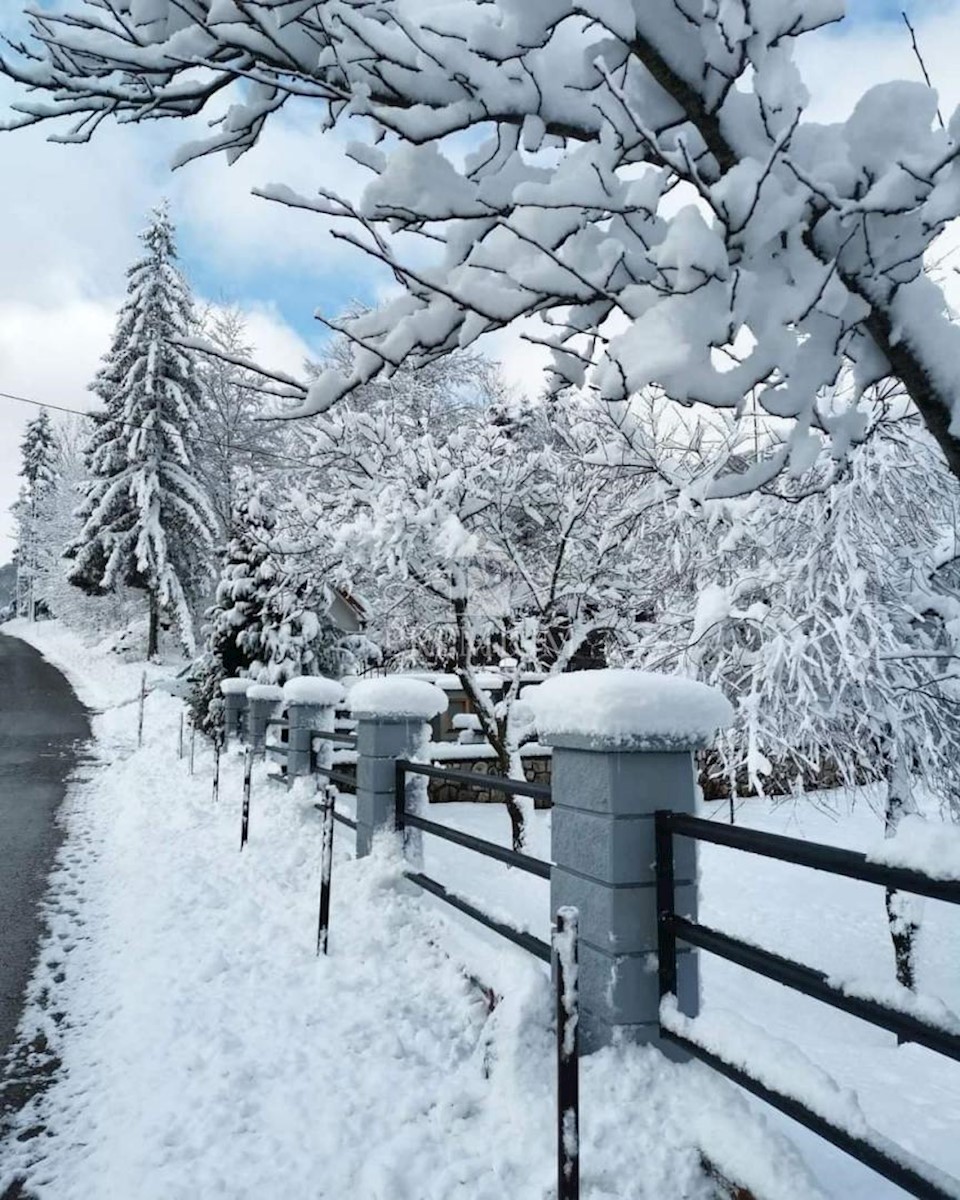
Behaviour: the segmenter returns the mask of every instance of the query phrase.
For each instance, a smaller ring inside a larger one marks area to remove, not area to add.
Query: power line
[[[0,398],[42,409],[47,409],[93,420],[97,419],[98,413],[87,410],[81,410],[49,402],[45,402],[14,394],[0,391]],[[293,466],[304,467],[312,467],[316,465],[311,459],[298,458],[263,449],[248,443],[230,443],[230,448]],[[214,439],[197,435],[188,440],[194,443],[222,447],[222,443]],[[144,430],[146,426],[125,421],[117,421],[120,427],[135,430]]]

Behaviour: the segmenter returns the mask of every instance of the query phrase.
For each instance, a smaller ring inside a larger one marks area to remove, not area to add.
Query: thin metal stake
[[[189,774],[194,775],[195,757],[196,728],[191,721],[190,749],[189,750]]]
[[[317,945],[317,954],[327,954],[330,910],[330,900],[334,831],[335,792],[328,787],[322,811],[321,854],[321,877]]]
[[[144,708],[146,692],[146,671],[142,673],[139,702],[138,723],[138,747],[142,747],[143,728],[144,720]]]
[[[248,838],[251,788],[251,783],[253,760],[252,748],[246,747],[244,754],[243,799],[242,808],[241,833],[240,850],[246,845]]]
[[[580,1132],[579,1109],[579,1004],[578,981],[578,909],[563,906],[557,912],[553,944],[556,993],[557,1061],[557,1126],[558,1200],[579,1200],[579,1148]]]
[[[179,724],[178,743],[178,760],[183,760],[184,744],[184,715],[181,711]]]
[[[212,788],[212,799],[215,804],[219,799],[220,777],[220,761],[222,736],[219,730],[214,733],[214,768]]]
[[[669,813],[663,809],[655,813],[656,898],[658,922],[658,973],[659,995],[661,1002],[665,996],[677,994],[676,936],[672,924],[675,913],[674,856],[673,835],[668,823]]]

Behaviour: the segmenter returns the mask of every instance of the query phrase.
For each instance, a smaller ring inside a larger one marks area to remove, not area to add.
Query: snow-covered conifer
[[[205,652],[194,671],[191,702],[198,724],[211,730],[217,726],[220,680],[243,674],[262,682],[280,682],[304,674],[339,674],[338,634],[323,616],[322,583],[308,574],[299,574],[278,548],[278,522],[270,485],[248,478],[240,483],[231,524],[234,531],[224,555],[214,605],[209,609]]]
[[[18,532],[17,563],[17,613],[35,620],[38,605],[37,580],[48,545],[41,534],[56,476],[56,448],[54,431],[47,409],[42,409],[27,425],[21,443],[22,464],[20,474],[25,481],[13,510]]]
[[[174,341],[189,334],[193,321],[191,294],[176,264],[174,230],[166,205],[157,208],[141,238],[146,252],[128,271],[127,298],[120,312],[113,342],[92,387],[105,404],[88,449],[89,480],[81,510],[86,522],[67,554],[75,560],[69,578],[81,588],[98,595],[124,584],[147,591],[150,611],[148,655],[157,653],[160,612],[173,615],[185,645],[193,647],[194,609],[203,591],[216,520],[198,477],[196,462],[200,393],[193,356]]]

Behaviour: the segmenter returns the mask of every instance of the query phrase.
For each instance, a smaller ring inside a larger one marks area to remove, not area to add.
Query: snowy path
[[[3,852],[0,873],[0,1062],[4,1058],[14,1034],[41,933],[38,909],[61,835],[55,818],[66,791],[66,782],[77,763],[81,744],[91,733],[85,711],[62,674],[23,641],[0,634],[0,846]]]
[[[402,884],[389,854],[354,863],[338,838],[329,960],[314,957],[320,828],[311,797],[294,795],[256,775],[248,850],[239,853],[240,762],[227,760],[219,806],[210,801],[210,751],[203,749],[194,778],[174,755],[180,704],[157,693],[148,701],[146,745],[135,750],[135,709],[111,709],[95,721],[102,764],[68,801],[70,835],[60,858],[58,889],[77,898],[52,907],[52,938],[33,989],[38,1001],[29,1016],[54,1038],[64,1065],[52,1087],[23,1118],[46,1126],[41,1136],[5,1147],[0,1188],[25,1175],[28,1193],[42,1200],[166,1200],[225,1197],[234,1200],[549,1200],[554,1191],[554,1055],[549,984],[539,964],[502,943],[494,955],[501,1000],[491,1015],[471,977],[494,963],[480,940],[460,943],[444,919]],[[749,1115],[736,1093],[699,1066],[673,1066],[656,1053],[629,1049],[593,1055],[583,1066],[583,1200],[715,1200],[699,1164],[703,1152],[766,1200],[813,1200],[821,1195],[791,1152]],[[59,1030],[39,1001],[45,987],[68,1014]]]

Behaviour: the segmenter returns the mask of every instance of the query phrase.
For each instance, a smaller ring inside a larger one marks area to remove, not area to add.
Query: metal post
[[[144,671],[141,678],[141,685],[139,701],[138,724],[138,747],[142,746],[143,727],[144,719],[144,709],[146,690],[146,672]]]
[[[668,824],[669,813],[663,810],[655,812],[655,840],[658,962],[659,996],[661,1003],[665,996],[677,994],[676,937],[671,923],[675,914],[675,893],[673,836]]]
[[[330,898],[334,833],[335,790],[328,787],[322,807],[321,862],[321,877],[317,945],[317,954],[327,954],[330,910]]]
[[[402,760],[398,760],[395,769],[395,830],[403,835],[405,830],[406,798],[406,775]]]
[[[240,848],[243,849],[248,839],[252,771],[253,759],[253,751],[251,747],[246,747],[244,754],[243,798],[242,807],[241,834]]]
[[[191,721],[190,749],[189,750],[189,773],[192,777],[194,773],[195,761],[195,752],[196,730],[195,725]]]
[[[578,910],[572,907],[562,907],[557,911],[553,944],[556,996],[557,1066],[557,1126],[558,1200],[579,1200],[579,1009],[578,986]]]
[[[220,773],[220,763],[222,739],[222,735],[219,730],[214,733],[214,768],[212,788],[212,799],[215,804],[219,799]]]
[[[184,715],[181,711],[179,722],[178,745],[177,756],[179,761],[183,759],[184,743]]]

